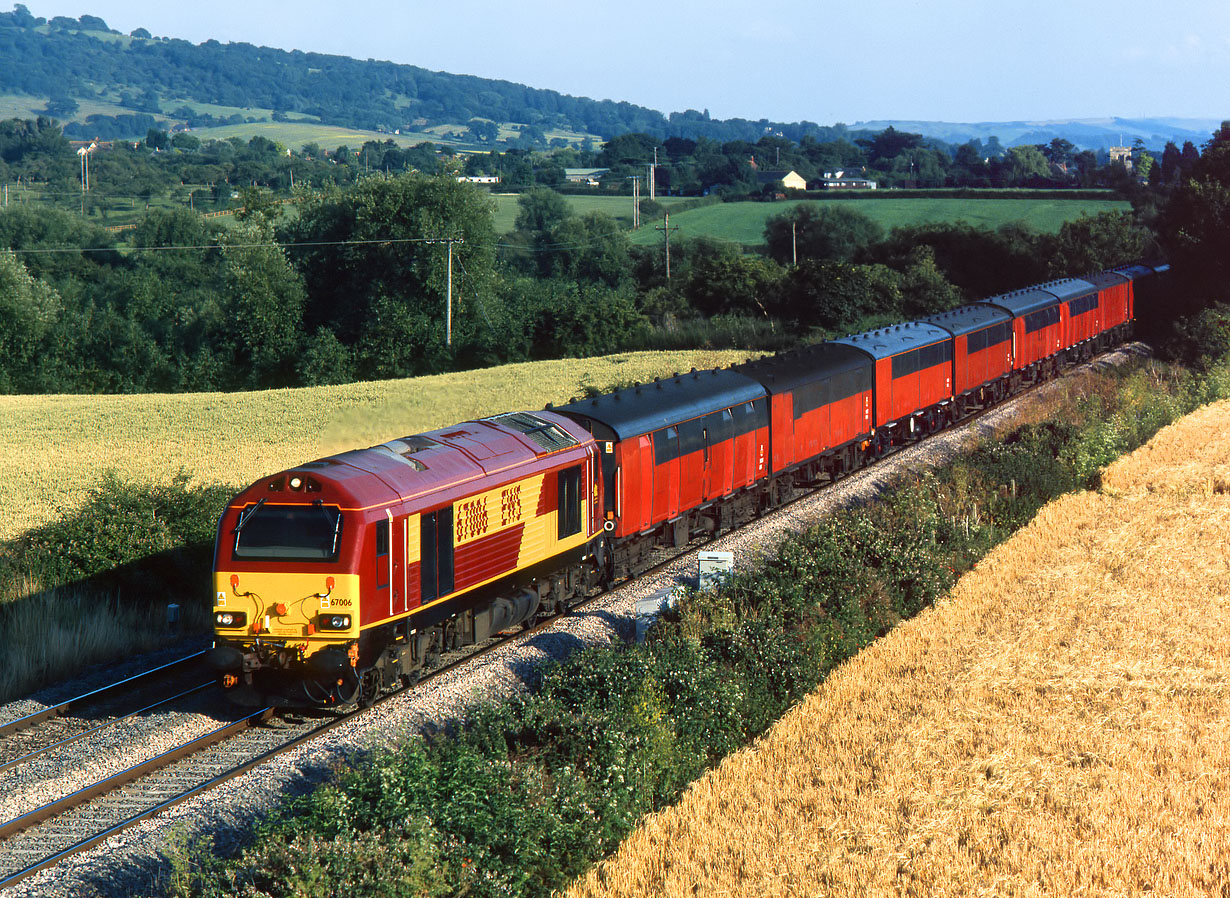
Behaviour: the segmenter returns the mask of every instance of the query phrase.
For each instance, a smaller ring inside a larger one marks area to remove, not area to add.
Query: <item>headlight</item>
[[[243,627],[246,623],[246,613],[242,612],[223,611],[215,613],[215,624],[219,627]]]
[[[341,614],[327,615],[321,614],[318,619],[318,625],[321,630],[346,630],[350,629],[352,621],[350,614]]]

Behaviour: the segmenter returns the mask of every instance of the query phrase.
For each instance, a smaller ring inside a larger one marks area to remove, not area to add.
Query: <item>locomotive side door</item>
[[[382,580],[387,578],[388,590],[388,612],[390,616],[405,613],[408,609],[408,573],[407,556],[408,518],[395,519],[391,510],[386,510],[387,519],[384,523],[389,529],[390,537],[387,541],[388,554],[385,560],[388,566],[387,574]]]
[[[453,507],[449,505],[432,512],[422,513],[420,529],[421,553],[421,601],[423,605],[448,594],[454,590],[454,548]]]

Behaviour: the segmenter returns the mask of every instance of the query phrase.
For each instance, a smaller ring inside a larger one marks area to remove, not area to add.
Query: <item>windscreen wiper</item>
[[[233,532],[237,537],[255,512],[265,503],[266,498],[262,497],[257,503],[242,513],[239,518]]]

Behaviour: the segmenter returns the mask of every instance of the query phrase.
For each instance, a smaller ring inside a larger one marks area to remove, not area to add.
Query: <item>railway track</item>
[[[346,713],[324,712],[277,716],[274,708],[265,708],[233,721],[225,722],[152,757],[130,765],[0,824],[0,889],[7,888],[77,852],[83,851],[127,828],[217,786],[356,717],[369,709],[362,708]],[[23,754],[0,765],[0,775],[38,757],[95,734],[108,726],[172,704],[206,688],[195,686],[127,715],[90,727],[68,738]],[[560,614],[530,628],[452,653],[449,660],[406,689],[422,688],[434,679],[505,645],[509,640],[533,635],[558,622]],[[21,732],[82,703],[84,696],[43,711],[7,725],[6,733]],[[571,611],[578,611],[602,594],[578,602]],[[382,694],[376,704],[383,703],[405,689]],[[124,684],[118,683],[104,689],[109,693]],[[139,677],[155,676],[159,671],[149,671]]]
[[[366,708],[343,714],[329,712],[278,718],[270,707],[241,718],[221,723],[165,751],[128,766],[0,824],[0,889],[11,886],[75,853],[94,846],[118,832],[219,785],[362,714]],[[63,719],[75,709],[115,699],[125,686],[165,679],[172,668],[196,659],[199,655],[148,672],[0,726],[0,790],[5,786],[2,776],[35,758],[84,740],[105,727],[151,713],[201,691],[205,686],[193,686],[109,721],[89,727],[12,758],[5,756],[12,738]],[[434,679],[500,648],[513,639],[523,639],[554,626],[562,616],[582,611],[608,594],[602,591],[579,602],[565,613],[479,646],[453,653],[446,663],[432,670],[410,689],[428,686]],[[646,570],[612,588],[620,588],[633,580],[650,577],[682,556],[710,542],[700,537],[681,549],[660,550]],[[1002,405],[974,411],[951,429],[961,430]],[[773,514],[786,510],[816,493],[816,489],[799,490]],[[917,444],[909,441],[881,456],[885,459]],[[405,690],[383,694],[377,706]],[[1018,399],[1038,389],[1039,384],[1014,396]]]
[[[136,763],[0,824],[0,890],[12,886],[74,854],[88,849],[127,828],[217,786],[368,711],[363,707],[347,713],[321,712],[277,717],[273,708],[265,708],[234,721],[224,723],[155,756]],[[430,671],[414,685],[380,695],[373,708],[406,690],[429,686],[431,681],[498,649],[513,639],[526,639],[555,625],[562,617],[579,612],[606,594],[601,592],[577,602],[570,610],[542,621],[532,627],[504,634],[479,647],[470,646],[452,653],[446,662]],[[93,735],[107,726],[170,705],[206,688],[194,686],[149,706],[0,764],[0,776],[37,757]],[[0,736],[12,733],[41,723],[82,703],[86,695],[6,725]],[[638,576],[648,576],[697,546],[675,550]],[[142,679],[159,675],[162,667],[131,679]],[[111,693],[129,680],[97,691]]]

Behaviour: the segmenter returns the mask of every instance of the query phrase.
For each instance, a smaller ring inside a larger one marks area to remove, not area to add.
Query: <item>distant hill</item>
[[[145,28],[121,35],[96,16],[40,18],[19,4],[14,12],[0,14],[0,93],[48,98],[47,113],[64,122],[85,122],[83,134],[97,131],[122,115],[155,116],[201,128],[269,119],[276,121],[305,120],[374,132],[423,131],[440,126],[455,126],[456,132],[478,146],[500,142],[547,146],[551,130],[608,139],[621,133],[642,132],[655,136],[708,137],[718,140],[756,140],[770,132],[797,140],[808,134],[823,140],[845,135],[845,128],[824,128],[815,124],[711,120],[706,112],[689,111],[670,115],[630,103],[576,97],[505,81],[430,71],[416,66],[210,40],[198,45],[179,39],[153,37]],[[117,126],[144,137],[146,120],[123,119]],[[500,129],[495,123],[515,123],[520,127]],[[88,115],[97,115],[97,127],[89,126]]]
[[[57,118],[71,138],[143,138],[149,128],[181,125],[199,129],[271,123],[324,126],[372,134],[400,134],[474,149],[515,147],[533,149],[639,132],[655,136],[754,142],[769,134],[798,142],[807,135],[821,141],[863,138],[890,126],[951,144],[997,137],[1004,146],[1066,138],[1081,148],[1100,149],[1141,137],[1149,148],[1161,149],[1166,141],[1204,143],[1219,123],[1215,120],[1145,119],[1094,119],[1042,122],[988,122],[969,124],[916,121],[880,121],[824,126],[805,121],[790,123],[740,119],[713,120],[706,111],[663,112],[625,102],[578,97],[501,80],[431,71],[416,66],[210,40],[198,45],[179,39],[153,36],[143,27],[122,35],[97,16],[40,18],[18,3],[13,12],[0,14],[0,96],[35,98],[46,106],[25,105],[27,110]]]
[[[1161,150],[1168,140],[1181,146],[1184,141],[1191,141],[1197,148],[1207,142],[1220,125],[1220,119],[1143,118],[1135,119],[1109,117],[1101,118],[1058,120],[964,123],[894,120],[858,122],[850,128],[878,132],[892,125],[895,129],[916,133],[952,144],[962,144],[974,139],[986,141],[995,136],[1005,146],[1028,144],[1046,144],[1057,137],[1069,140],[1080,149],[1096,150],[1121,145],[1131,145],[1136,138],[1142,139],[1147,148]]]

